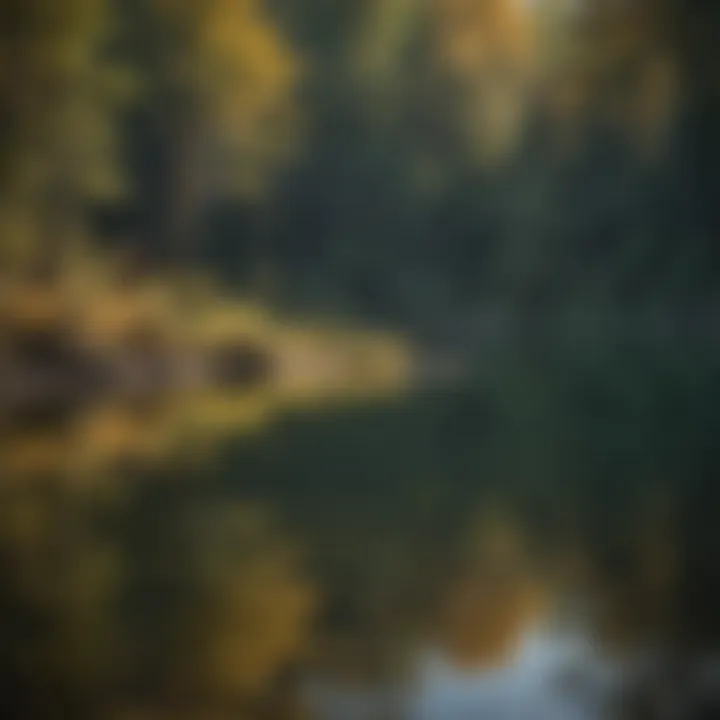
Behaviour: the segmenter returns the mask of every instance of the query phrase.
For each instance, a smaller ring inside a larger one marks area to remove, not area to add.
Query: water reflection
[[[3,717],[218,718],[378,719],[658,717],[652,705],[666,708],[712,686],[709,664],[718,643],[715,509],[717,352],[710,344],[641,346],[605,341],[594,346],[555,342],[508,350],[477,361],[477,380],[452,389],[423,391],[369,403],[304,409],[304,390],[283,405],[278,394],[189,395],[145,408],[105,405],[43,423],[15,424],[3,437],[0,515],[0,601],[3,611]]]
[[[261,702],[281,672],[305,653],[315,592],[303,571],[298,545],[286,536],[265,507],[223,497],[210,498],[189,490],[169,491],[167,487],[105,492],[92,497],[47,489],[4,492],[2,513],[3,603],[6,620],[2,669],[8,681],[2,696],[7,717],[49,717],[60,711],[74,717],[97,716],[204,717],[215,712],[228,717]]]

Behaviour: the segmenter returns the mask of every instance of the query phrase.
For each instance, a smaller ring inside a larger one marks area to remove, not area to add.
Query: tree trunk
[[[208,199],[207,184],[205,174],[205,148],[203,128],[198,111],[185,106],[177,112],[166,126],[173,128],[169,139],[164,216],[162,220],[163,241],[168,254],[181,269],[190,268],[196,259],[197,249]]]

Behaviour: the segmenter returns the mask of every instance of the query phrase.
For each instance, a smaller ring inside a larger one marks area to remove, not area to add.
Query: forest
[[[659,637],[684,658],[718,648],[717,502],[718,356],[714,326],[720,289],[720,45],[720,3],[704,0],[0,0],[0,616],[0,716],[11,718],[306,720],[309,716],[300,681],[312,677],[363,689],[406,670],[419,643],[435,641],[460,668],[491,667],[508,657],[519,635],[565,591],[587,593],[599,608],[598,646],[626,650]],[[663,697],[663,678],[648,694]]]
[[[457,327],[460,335],[491,314],[576,308],[626,313],[706,310],[713,305],[717,263],[718,78],[714,4],[697,1],[567,2],[560,0],[304,0],[202,0],[3,0],[0,6],[1,248],[5,281],[82,263],[89,254],[100,253],[132,276],[207,273],[270,304],[362,317],[428,332]]]

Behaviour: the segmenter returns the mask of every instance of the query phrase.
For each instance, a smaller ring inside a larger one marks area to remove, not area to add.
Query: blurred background
[[[378,720],[704,718],[720,716],[720,600],[718,508],[720,202],[720,4],[693,0],[0,0],[0,713],[7,718],[142,720]]]

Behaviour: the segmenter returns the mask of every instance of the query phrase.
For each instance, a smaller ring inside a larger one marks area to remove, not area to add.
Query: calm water
[[[49,419],[7,422],[3,440],[3,480],[0,516],[3,718],[257,718],[339,720],[374,719],[661,717],[640,706],[658,702],[665,710],[713,684],[710,665],[718,643],[718,503],[720,366],[714,344],[687,339],[572,338],[485,352],[473,365],[473,378],[455,387],[419,389],[375,400],[269,414],[250,396],[210,433],[199,409],[181,410],[205,428],[202,438],[192,423],[169,431],[181,411],[174,406]]]

